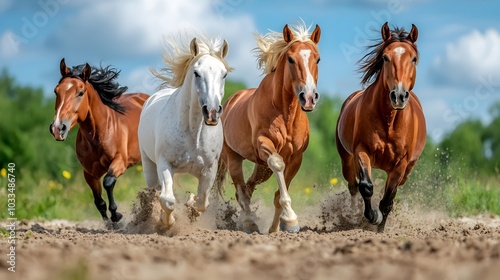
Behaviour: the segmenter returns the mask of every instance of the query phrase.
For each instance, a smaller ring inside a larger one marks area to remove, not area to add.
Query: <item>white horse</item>
[[[168,43],[171,50],[164,55],[166,77],[154,71],[154,75],[164,80],[164,84],[170,87],[161,90],[152,95],[144,105],[139,123],[138,134],[144,174],[149,188],[154,188],[160,183],[161,188],[160,203],[163,210],[161,214],[161,221],[166,227],[171,227],[175,221],[173,212],[176,201],[173,190],[174,174],[179,173],[189,173],[198,178],[198,196],[191,194],[187,204],[199,212],[204,212],[209,203],[208,196],[216,176],[218,161],[223,143],[223,133],[221,124],[219,120],[222,110],[221,102],[224,94],[225,77],[231,69],[225,60],[228,50],[228,45],[226,41],[193,38],[190,44],[185,43],[180,45],[173,40]]]

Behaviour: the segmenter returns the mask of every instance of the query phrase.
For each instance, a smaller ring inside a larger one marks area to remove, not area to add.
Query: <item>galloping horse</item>
[[[174,41],[169,42],[172,51],[164,55],[164,61],[167,67],[163,69],[169,76],[163,76],[155,71],[154,74],[165,81],[164,85],[172,87],[163,89],[157,92],[147,101],[141,114],[139,126],[139,140],[145,178],[150,189],[161,183],[160,204],[163,210],[160,218],[165,227],[171,227],[175,221],[173,213],[176,200],[173,192],[174,174],[179,173],[189,173],[198,178],[198,196],[191,195],[187,204],[199,212],[204,212],[209,203],[208,194],[213,185],[217,170],[217,165],[223,141],[222,126],[219,121],[222,110],[221,102],[224,94],[225,77],[231,69],[225,60],[228,50],[228,45],[226,41],[193,38],[190,44],[177,45]]]
[[[225,112],[222,117],[224,132],[224,144],[219,165],[217,187],[221,189],[226,171],[228,170],[236,188],[236,198],[242,209],[245,220],[243,225],[245,232],[260,231],[251,216],[250,201],[256,185],[268,180],[274,172],[277,179],[279,188],[274,197],[275,213],[269,232],[275,232],[279,229],[290,232],[298,232],[299,226],[297,216],[291,206],[291,199],[287,188],[298,171],[301,164],[303,153],[307,147],[309,139],[309,124],[306,112],[313,111],[319,98],[316,88],[318,72],[319,55],[317,45],[320,39],[320,29],[317,24],[311,35],[306,25],[299,25],[290,29],[286,24],[282,33],[272,32],[264,36],[257,36],[259,66],[263,67],[266,75],[258,87],[239,91],[230,97],[224,105]],[[245,184],[241,162],[246,159],[256,163],[253,173]]]
[[[352,202],[354,206],[358,190],[365,203],[364,215],[370,223],[378,225],[378,232],[384,231],[386,220],[393,206],[393,201],[396,195],[397,187],[404,184],[423,150],[426,142],[426,125],[421,105],[417,97],[412,91],[416,77],[416,67],[419,57],[416,42],[418,35],[418,29],[414,24],[409,34],[402,28],[397,28],[391,32],[386,22],[381,29],[382,41],[370,47],[371,51],[362,58],[360,69],[364,74],[362,80],[363,85],[372,82],[365,90],[357,91],[350,95],[344,103],[337,123],[336,138],[337,148],[342,160],[342,170],[352,197]],[[373,185],[371,179],[371,167],[380,169],[388,173],[383,197],[378,208],[372,210],[371,199],[373,192]]]
[[[106,203],[101,196],[102,189],[99,179],[106,173],[103,184],[108,196],[112,222],[117,222],[123,217],[117,210],[117,206],[114,200],[113,191],[117,178],[124,173],[127,168],[134,165],[140,161],[140,156],[137,135],[137,128],[141,109],[145,101],[149,96],[143,93],[131,94],[123,94],[128,87],[121,87],[115,81],[119,74],[115,69],[109,67],[103,68],[92,68],[87,64],[74,67],[70,70],[66,65],[63,57],[60,63],[61,78],[55,89],[56,98],[54,119],[50,126],[50,131],[54,138],[59,141],[65,140],[70,130],[78,123],[79,127],[76,142],[76,149],[77,157],[84,169],[84,178],[92,190],[95,204],[103,219],[107,221]]]

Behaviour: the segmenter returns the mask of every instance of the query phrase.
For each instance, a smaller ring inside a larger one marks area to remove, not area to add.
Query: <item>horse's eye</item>
[[[316,63],[319,64],[319,63],[321,59],[319,58],[318,58]]]
[[[288,62],[291,64],[294,64],[295,62],[292,57],[289,56],[288,58]]]
[[[223,77],[224,80],[227,76],[227,73],[225,73]]]
[[[413,63],[417,63],[417,57],[414,57],[412,60]]]
[[[195,77],[199,78],[200,77],[201,77],[199,73],[195,71],[194,72]]]
[[[57,95],[57,92],[54,88],[54,94]]]
[[[386,62],[390,61],[389,60],[389,59],[385,54],[383,57],[383,61]]]
[[[84,93],[83,91],[79,91],[77,95],[77,97],[81,97],[85,94]]]

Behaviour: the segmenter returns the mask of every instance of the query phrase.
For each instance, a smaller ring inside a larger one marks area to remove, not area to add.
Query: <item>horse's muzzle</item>
[[[298,96],[299,97],[299,101],[301,105],[302,110],[308,112],[313,111],[318,101],[320,96],[318,92],[310,93],[307,94],[303,92],[300,92]]]
[[[218,110],[217,110],[213,108],[209,110],[207,106],[205,104],[202,108],[204,119],[206,125],[213,126],[217,125],[221,114],[222,114],[222,106],[219,105]]]
[[[56,125],[53,123],[51,123],[49,127],[49,130],[55,140],[60,141],[64,141],[68,135],[69,129],[66,124],[62,123]]]
[[[410,97],[409,91],[399,90],[392,90],[390,93],[390,98],[393,109],[397,110],[401,110],[405,108],[407,104]]]

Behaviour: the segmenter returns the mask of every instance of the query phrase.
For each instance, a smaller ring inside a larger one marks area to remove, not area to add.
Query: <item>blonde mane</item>
[[[149,69],[153,75],[163,81],[160,87],[166,87],[177,88],[182,86],[184,82],[187,73],[192,64],[202,56],[208,54],[220,60],[224,65],[227,71],[231,71],[233,70],[224,59],[220,55],[220,49],[222,48],[224,40],[218,37],[213,39],[209,39],[204,35],[197,34],[196,38],[198,43],[199,51],[197,55],[193,56],[190,50],[190,41],[193,39],[182,38],[179,36],[178,38],[172,37],[163,37],[165,45],[165,52],[163,56],[165,67],[161,68],[159,72],[153,69]]]
[[[282,32],[278,32],[270,31],[270,33],[264,35],[256,34],[257,45],[258,47],[254,49],[257,57],[258,68],[263,69],[264,74],[268,74],[274,71],[278,63],[281,56],[296,42],[311,42],[317,51],[317,47],[310,38],[311,34],[309,32],[311,26],[307,27],[303,21],[290,27],[294,37],[293,40],[288,43],[284,41],[283,34]]]

